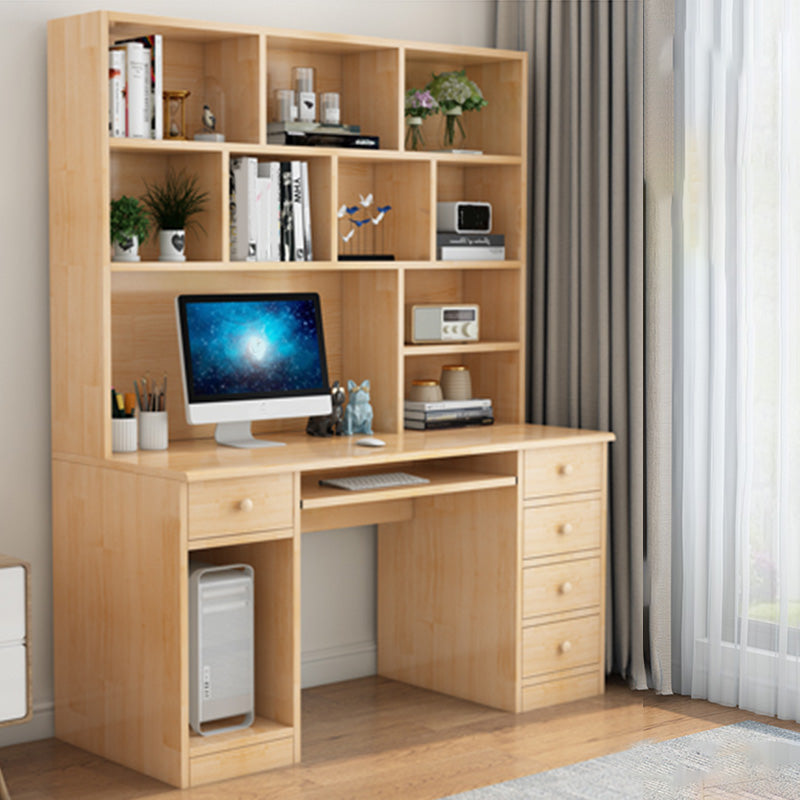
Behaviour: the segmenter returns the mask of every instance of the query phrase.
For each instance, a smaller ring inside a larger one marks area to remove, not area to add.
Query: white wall
[[[0,0],[0,26],[6,33],[0,53],[0,139],[3,155],[0,221],[2,251],[0,293],[0,551],[31,561],[33,572],[33,673],[35,716],[30,724],[0,729],[0,745],[52,735],[53,670],[52,665],[49,420],[48,238],[46,78],[46,20],[102,8],[217,21],[459,44],[492,45],[494,41],[494,0],[230,0],[166,0],[134,3],[109,0]],[[354,676],[374,663],[374,528],[361,528],[309,536],[303,544],[303,629],[304,681],[311,683]],[[338,592],[331,603],[329,592]]]

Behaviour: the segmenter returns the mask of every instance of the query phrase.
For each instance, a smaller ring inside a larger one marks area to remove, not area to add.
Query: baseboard
[[[371,641],[305,652],[301,656],[301,686],[305,688],[377,674],[377,644]]]
[[[28,722],[15,725],[0,727],[0,747],[3,747],[54,737],[54,704],[52,700],[40,703],[34,704],[32,717]]]

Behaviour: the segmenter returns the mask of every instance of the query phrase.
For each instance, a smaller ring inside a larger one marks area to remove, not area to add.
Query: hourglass
[[[181,90],[171,91],[163,90],[164,116],[165,123],[164,128],[164,139],[183,140],[187,139],[186,132],[185,109],[185,100],[190,94],[190,90]]]

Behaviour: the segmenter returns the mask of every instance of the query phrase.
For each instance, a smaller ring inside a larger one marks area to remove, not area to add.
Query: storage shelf
[[[438,344],[406,344],[403,349],[403,354],[408,357],[422,357],[434,355],[468,354],[475,353],[508,352],[518,352],[521,348],[521,343],[514,341],[495,342],[491,341],[481,341],[477,342],[468,342],[460,343],[454,342]]]
[[[190,754],[192,758],[217,752],[293,737],[293,727],[281,724],[276,721],[257,716],[251,726],[237,730],[203,737],[192,730],[189,738]]]

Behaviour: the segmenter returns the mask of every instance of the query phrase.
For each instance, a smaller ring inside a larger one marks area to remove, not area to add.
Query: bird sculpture
[[[215,131],[216,118],[210,107],[207,104],[203,106],[202,119],[203,126],[209,131]]]

